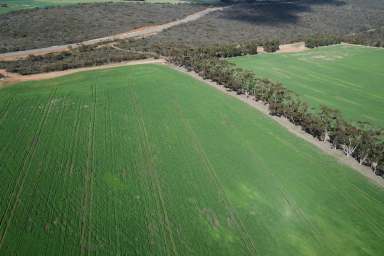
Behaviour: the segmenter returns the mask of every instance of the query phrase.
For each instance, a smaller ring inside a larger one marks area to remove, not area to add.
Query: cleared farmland
[[[6,13],[14,11],[27,9],[38,8],[44,8],[56,6],[61,6],[74,4],[91,3],[117,2],[128,2],[125,0],[70,0],[2,0],[1,3],[7,5],[0,8],[0,15]],[[163,3],[177,3],[177,0],[150,0],[144,2]]]
[[[282,82],[286,87],[297,93],[315,108],[322,104],[332,107],[341,111],[347,119],[355,121],[365,121],[384,128],[384,74],[383,70],[384,64],[384,49],[380,48],[372,48],[360,46],[342,45],[338,45],[319,48],[298,53],[276,54],[260,54],[256,56],[245,56],[232,59],[232,61],[240,67],[253,71],[259,76]]]
[[[0,181],[0,255],[276,255],[383,255],[384,192],[354,171],[337,163],[334,159],[322,154],[312,146],[293,136],[281,127],[249,106],[181,73],[160,65],[143,65],[93,72],[86,72],[51,80],[25,83],[0,90]]]
[[[109,2],[106,0],[36,0],[2,0],[1,3],[5,5],[4,6],[0,8],[0,14],[2,14],[14,11],[26,9],[39,8],[43,8],[55,6],[72,4],[85,3],[105,2]],[[119,0],[116,0],[113,2],[119,2]]]

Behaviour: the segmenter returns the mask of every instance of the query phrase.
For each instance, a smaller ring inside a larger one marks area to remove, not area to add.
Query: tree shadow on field
[[[284,23],[297,23],[299,19],[299,13],[312,12],[312,6],[319,5],[326,5],[335,7],[345,5],[346,2],[339,0],[263,0],[246,0],[244,1],[237,1],[225,2],[228,4],[233,4],[233,6],[223,11],[219,17],[223,19],[228,19],[251,23],[254,24],[260,24],[269,25]]]

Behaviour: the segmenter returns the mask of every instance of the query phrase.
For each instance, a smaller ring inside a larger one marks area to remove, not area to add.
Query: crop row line
[[[92,104],[92,108],[90,111],[90,119],[88,129],[88,140],[87,153],[86,166],[84,178],[84,190],[82,204],[83,211],[82,215],[81,228],[80,241],[81,255],[90,255],[91,250],[91,230],[92,206],[93,188],[92,190],[93,182],[93,177],[95,165],[94,163],[95,159],[95,133],[96,111],[96,87],[91,85],[91,96],[93,100]]]
[[[242,221],[238,216],[235,209],[232,205],[225,192],[224,186],[217,175],[216,171],[209,159],[204,149],[200,143],[199,144],[199,139],[190,124],[184,116],[179,104],[175,102],[177,112],[179,115],[179,117],[182,122],[185,129],[190,135],[192,139],[192,144],[195,150],[198,154],[206,167],[205,169],[208,171],[208,175],[211,179],[212,182],[218,190],[218,192],[222,199],[228,212],[231,219],[236,223],[237,229],[240,234],[241,239],[243,243],[251,255],[256,255],[257,251],[255,243],[245,227],[244,223]]]
[[[134,109],[137,114],[139,122],[138,122],[140,129],[142,137],[143,152],[145,157],[149,161],[146,161],[147,169],[151,182],[151,186],[154,192],[157,208],[161,215],[159,215],[160,221],[165,229],[165,236],[164,240],[166,247],[168,251],[168,255],[178,255],[177,249],[174,241],[172,229],[164,199],[158,173],[155,168],[152,148],[149,141],[148,131],[147,130],[144,119],[144,114],[138,103],[136,94],[133,91],[131,98]],[[171,245],[167,244],[169,239],[170,244]]]
[[[23,190],[23,186],[27,175],[29,167],[33,158],[35,154],[40,141],[41,134],[46,123],[53,103],[52,99],[56,93],[57,89],[53,89],[48,99],[48,101],[45,107],[43,115],[38,128],[21,166],[19,170],[19,174],[7,207],[6,211],[4,215],[0,221],[0,249],[2,248],[8,230],[14,215],[14,213],[19,203],[19,197]]]

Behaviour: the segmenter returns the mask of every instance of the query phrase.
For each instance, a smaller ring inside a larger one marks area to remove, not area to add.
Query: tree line
[[[81,46],[81,47],[62,52],[36,56],[31,55],[24,59],[20,59],[15,61],[0,62],[0,68],[6,68],[7,72],[18,73],[24,75],[56,71],[60,71],[70,69],[91,66],[96,66],[111,63],[143,59],[153,57],[153,55],[141,52],[129,51],[122,51],[116,48],[96,45],[90,46]]]
[[[265,52],[275,52],[280,49],[280,47],[279,49],[280,44],[279,40],[273,40],[271,41],[267,41],[263,43],[263,48]]]
[[[373,29],[366,31],[351,34],[343,36],[329,35],[323,35],[319,34],[310,36],[305,39],[305,46],[309,48],[313,48],[322,46],[326,46],[330,45],[339,44],[342,42],[353,44],[363,45],[375,47],[384,47],[384,28],[379,28],[377,29]]]
[[[330,142],[333,148],[342,150],[346,156],[355,158],[362,165],[370,166],[376,175],[384,176],[384,129],[375,128],[366,123],[359,122],[354,124],[344,119],[339,111],[322,105],[319,110],[312,109],[295,93],[289,90],[280,83],[273,82],[267,79],[261,79],[251,72],[241,69],[224,59],[226,57],[233,57],[248,54],[256,54],[255,50],[257,47],[248,48],[241,45],[231,46],[218,46],[206,48],[195,48],[173,49],[169,56],[169,60],[173,63],[186,69],[198,73],[201,77],[214,81],[239,94],[244,94],[264,103],[268,106],[271,115],[287,118],[291,122],[296,125],[301,126],[303,130],[319,140],[326,142]]]
[[[322,46],[326,46],[330,45],[339,44],[341,43],[341,38],[336,36],[330,35],[321,35],[317,34],[319,35],[314,35],[306,38],[305,41],[305,46],[309,48],[313,48]]]

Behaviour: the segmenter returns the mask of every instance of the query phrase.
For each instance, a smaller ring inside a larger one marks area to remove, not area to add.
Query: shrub
[[[275,51],[279,50],[279,46],[280,44],[278,40],[274,40],[272,41],[268,41],[264,42],[263,47],[264,51],[267,52],[277,52]]]
[[[305,40],[305,46],[309,48],[313,48],[322,46],[326,46],[335,44],[339,44],[341,43],[341,39],[335,36],[327,35],[317,35],[309,37]]]

